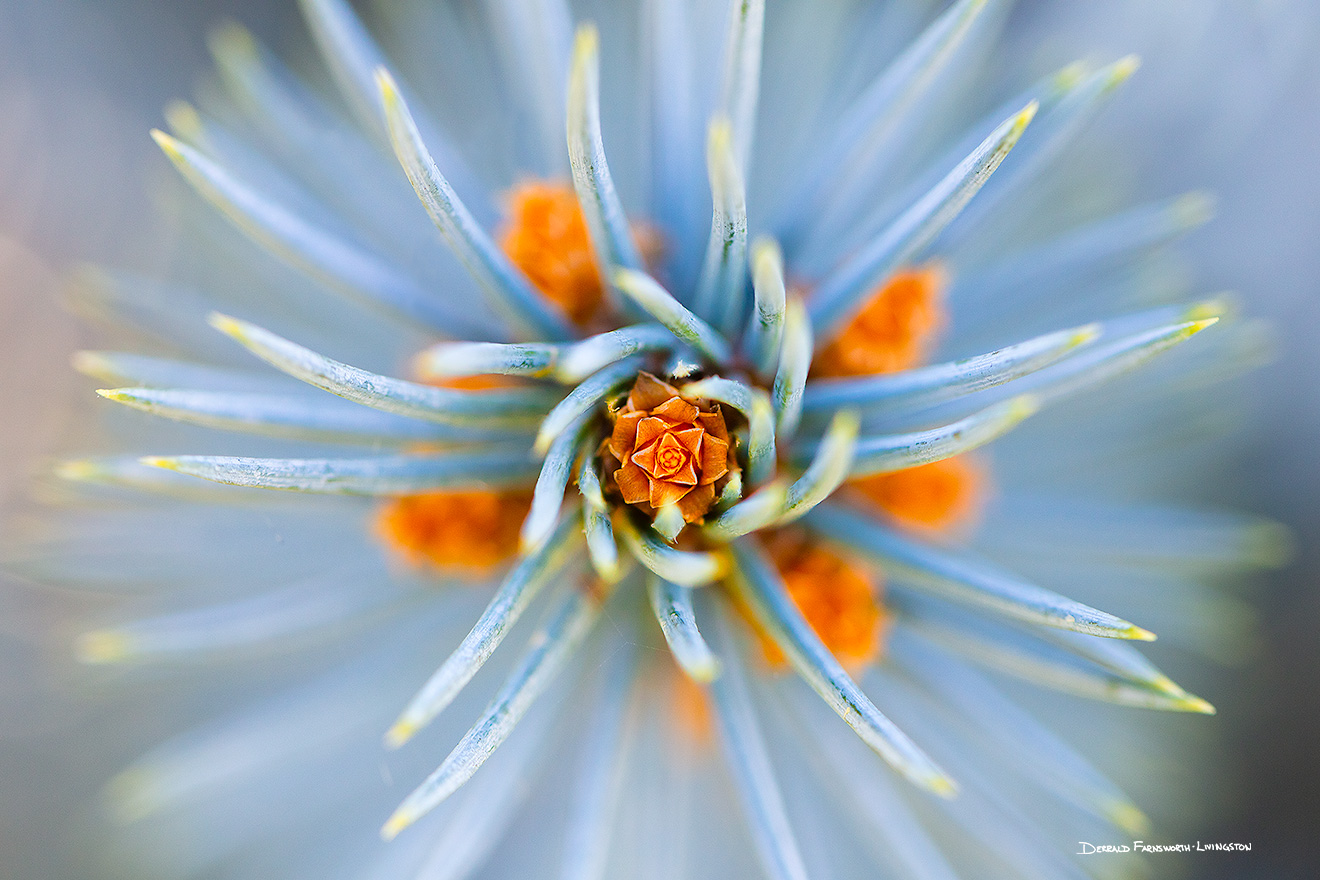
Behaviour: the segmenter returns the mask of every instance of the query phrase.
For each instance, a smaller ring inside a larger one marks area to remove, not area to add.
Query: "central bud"
[[[702,400],[686,400],[675,387],[644,371],[638,376],[624,405],[616,412],[613,430],[602,452],[605,473],[610,475],[623,501],[653,516],[660,509],[675,504],[687,523],[700,522],[715,501],[731,473],[737,469],[724,416],[718,406]]]

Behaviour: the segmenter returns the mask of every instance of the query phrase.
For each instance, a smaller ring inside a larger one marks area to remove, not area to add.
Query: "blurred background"
[[[1185,243],[1207,290],[1240,290],[1247,310],[1277,323],[1279,358],[1257,376],[1251,437],[1234,463],[1231,488],[1240,505],[1286,522],[1296,533],[1298,552],[1293,566],[1264,578],[1257,595],[1266,637],[1260,654],[1205,689],[1231,742],[1232,766],[1212,770],[1226,781],[1228,808],[1202,839],[1252,842],[1250,855],[1211,854],[1192,863],[1193,876],[1211,878],[1308,878],[1320,876],[1320,683],[1319,476],[1313,453],[1320,445],[1320,171],[1315,164],[1320,119],[1320,4],[1305,0],[1021,0],[1006,50],[1054,59],[1142,54],[1144,68],[1093,131],[1160,194],[1207,187],[1219,196],[1219,219]],[[79,328],[58,306],[60,273],[77,260],[145,267],[168,258],[164,232],[152,219],[150,182],[166,165],[146,136],[167,100],[190,93],[207,71],[206,30],[223,17],[239,18],[272,46],[304,39],[293,0],[0,0],[0,393],[0,503],[8,513],[21,504],[26,475],[40,456],[77,444],[77,411],[88,391],[68,367],[68,354],[79,346]],[[39,670],[41,603],[25,590],[0,590],[0,878],[39,877],[40,852],[51,831],[41,821],[60,800],[81,796],[56,784],[79,756],[54,753],[35,732],[58,725],[60,710],[43,696]]]

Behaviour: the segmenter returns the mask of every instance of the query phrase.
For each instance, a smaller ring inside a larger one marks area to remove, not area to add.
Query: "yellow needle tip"
[[[416,724],[403,720],[399,720],[385,733],[384,742],[387,748],[393,750],[399,748],[410,740],[418,730]]]
[[[393,814],[381,829],[380,834],[381,838],[387,842],[392,841],[402,831],[411,825],[413,820],[411,816],[402,810],[398,810]]]

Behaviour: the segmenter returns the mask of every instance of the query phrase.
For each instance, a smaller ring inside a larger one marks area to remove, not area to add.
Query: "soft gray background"
[[[1063,30],[1067,45],[1092,46],[1108,55],[1134,50],[1143,56],[1143,68],[1100,126],[1102,135],[1131,146],[1142,177],[1162,193],[1206,186],[1220,198],[1219,218],[1186,242],[1208,287],[1240,290],[1250,312],[1273,319],[1280,337],[1279,359],[1259,376],[1252,444],[1232,477],[1244,502],[1288,523],[1296,532],[1298,554],[1294,566],[1269,577],[1259,598],[1267,635],[1262,656],[1208,693],[1231,737],[1237,806],[1206,839],[1253,842],[1251,855],[1206,855],[1192,864],[1193,876],[1217,878],[1313,878],[1320,875],[1320,684],[1314,674],[1320,667],[1320,553],[1320,470],[1315,459],[1320,437],[1320,175],[1316,162],[1320,121],[1320,5],[1308,0],[1187,0],[1066,3],[1044,0],[1029,4],[1041,35]]]
[[[271,42],[291,31],[298,18],[292,3],[221,0],[0,0],[0,397],[0,515],[20,508],[25,476],[40,453],[77,446],[77,423],[69,417],[73,404],[84,405],[89,385],[69,370],[69,353],[79,347],[80,329],[58,308],[59,273],[76,259],[149,266],[159,247],[149,223],[151,212],[148,178],[167,170],[147,131],[162,124],[160,109],[169,99],[188,95],[209,64],[204,41],[208,27],[222,17],[237,17]],[[51,746],[65,707],[47,694],[59,686],[46,680],[41,633],[47,626],[38,596],[0,584],[0,880],[52,880],[61,821],[96,790],[94,777],[103,773],[84,756]]]
[[[1146,64],[1096,132],[1130,154],[1138,173],[1160,194],[1207,186],[1220,196],[1220,219],[1187,243],[1208,286],[1241,290],[1250,312],[1275,319],[1281,336],[1281,357],[1260,376],[1253,442],[1231,475],[1245,503],[1291,524],[1301,549],[1295,566],[1270,578],[1261,598],[1269,640],[1264,655],[1208,692],[1235,744],[1235,807],[1205,839],[1252,841],[1250,856],[1208,855],[1192,866],[1198,877],[1314,878],[1320,861],[1320,765],[1314,732],[1320,729],[1320,657],[1317,535],[1320,470],[1313,462],[1320,433],[1320,349],[1313,340],[1320,328],[1320,173],[1314,161],[1320,124],[1320,5],[1309,0],[1023,0],[1013,45],[1055,61],[1081,50],[1094,58],[1139,51]],[[165,164],[146,136],[165,100],[189,93],[208,65],[203,40],[209,23],[236,16],[274,45],[298,27],[291,0],[0,0],[0,400],[0,505],[15,506],[26,468],[37,455],[77,441],[67,406],[88,390],[66,367],[80,332],[56,307],[58,273],[74,259],[149,264],[156,243],[146,223],[150,208],[145,181]],[[52,831],[33,818],[65,794],[59,782],[78,757],[53,755],[37,741],[5,737],[5,715],[41,711],[19,698],[34,654],[28,634],[42,622],[17,593],[0,593],[0,723],[0,878],[40,876],[39,859]]]

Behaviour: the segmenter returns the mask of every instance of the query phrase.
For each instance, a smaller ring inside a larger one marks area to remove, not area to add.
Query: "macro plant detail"
[[[1187,596],[1206,564],[1231,571],[1271,564],[1280,540],[1272,527],[1234,514],[1156,507],[1133,492],[1099,493],[1094,524],[1070,495],[1079,469],[1064,467],[1060,504],[998,505],[990,496],[1088,439],[1028,447],[1004,478],[984,446],[1111,388],[1126,388],[1143,418],[1165,407],[1180,378],[1223,373],[1251,361],[1250,336],[1232,319],[1183,351],[1170,351],[1231,315],[1226,299],[1184,300],[1161,291],[1124,298],[1099,281],[1056,310],[1071,281],[1133,264],[1206,218],[1201,195],[1125,208],[1059,232],[976,250],[977,230],[1000,227],[1137,65],[1071,66],[1030,85],[994,110],[963,110],[956,92],[1005,21],[1007,1],[959,0],[931,17],[866,81],[817,98],[833,115],[761,193],[752,172],[775,146],[772,63],[764,2],[721,5],[719,64],[698,65],[693,20],[712,13],[661,0],[628,7],[642,22],[647,200],[615,177],[610,110],[604,36],[558,1],[490,2],[482,14],[530,156],[494,187],[405,79],[346,0],[300,0],[327,79],[311,87],[234,24],[213,37],[223,94],[210,110],[176,104],[155,140],[203,203],[273,258],[250,269],[272,296],[205,313],[209,326],[281,375],[129,352],[80,352],[78,368],[119,385],[100,396],[176,422],[300,446],[298,455],[123,455],[63,463],[66,481],[180,505],[188,522],[254,523],[281,489],[314,506],[365,497],[311,552],[371,583],[397,569],[410,588],[308,583],[91,630],[78,643],[88,664],[179,663],[321,637],[361,656],[344,684],[330,670],[306,698],[266,710],[267,723],[221,724],[143,757],[106,788],[115,814],[140,825],[213,788],[230,796],[270,779],[290,790],[304,777],[280,775],[312,723],[307,791],[327,792],[347,761],[373,772],[384,750],[430,772],[373,825],[390,846],[360,836],[381,789],[356,777],[343,791],[367,792],[334,843],[295,827],[296,846],[346,847],[338,875],[468,877],[492,859],[563,727],[580,730],[567,804],[555,807],[564,877],[597,878],[646,862],[657,876],[715,876],[663,849],[669,822],[690,824],[702,806],[666,801],[646,818],[642,786],[623,769],[642,748],[681,779],[712,768],[703,732],[670,723],[694,700],[718,737],[728,783],[748,832],[719,838],[747,842],[765,876],[795,880],[831,873],[810,835],[841,843],[840,862],[885,865],[901,877],[1078,876],[1067,834],[1039,835],[1036,825],[1142,829],[1147,821],[1129,795],[981,670],[1097,702],[1176,712],[1213,713],[1132,646],[1156,638],[1143,624],[1141,586],[1080,584],[1117,602],[1124,617],[1066,595],[995,560],[995,519],[1020,526],[1021,556],[1111,574],[1149,563]],[[84,275],[81,302],[170,329],[204,320],[137,282]],[[258,830],[243,817],[229,827],[179,873],[201,872],[232,857]],[[384,6],[396,40],[436,25],[403,2]],[[861,830],[801,819],[812,796],[829,802]],[[1093,469],[1133,470],[1132,443],[1112,441]],[[1086,424],[1121,417],[1125,391],[1081,412]],[[468,712],[440,761],[436,741],[410,742]],[[957,127],[926,146],[934,108],[957,111]],[[281,272],[311,283],[277,309]],[[504,645],[539,616],[520,653]],[[899,162],[907,140],[921,146],[919,162]]]
[[[730,436],[718,405],[704,408],[682,398],[678,389],[645,372],[638,375],[623,406],[618,410],[606,449],[613,458],[604,467],[623,502],[651,512],[654,518],[676,509],[686,523],[698,521],[710,510],[720,490],[731,482],[730,473],[738,468],[737,458],[731,459]]]

